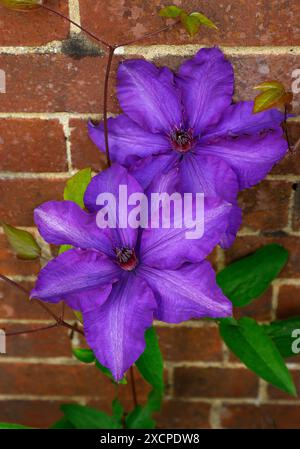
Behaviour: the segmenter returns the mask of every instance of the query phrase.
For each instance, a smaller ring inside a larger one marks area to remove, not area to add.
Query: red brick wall
[[[87,138],[86,119],[91,116],[98,118],[102,108],[103,74],[106,62],[104,55],[98,48],[85,42],[62,20],[43,11],[22,14],[0,9],[0,69],[6,72],[6,94],[0,94],[0,171],[0,217],[9,223],[31,229],[33,225],[32,212],[35,206],[48,199],[61,198],[65,180],[78,168],[89,166],[98,171],[103,165],[103,159]],[[176,327],[159,324],[157,328],[166,363],[166,399],[163,411],[158,420],[160,427],[234,427],[269,428],[300,427],[300,402],[268,386],[247,370],[223,347],[215,325],[198,322],[188,322]],[[220,33],[205,29],[191,41],[181,29],[124,49],[115,59],[114,68],[119,60],[133,55],[147,58],[174,68],[186,57],[195,53],[201,45],[220,44],[236,69],[236,99],[254,98],[252,86],[263,80],[275,78],[283,81],[287,88],[291,88],[293,70],[300,69],[300,0],[202,0],[173,0],[175,4],[202,11],[218,24]],[[9,339],[7,356],[0,356],[0,421],[12,421],[37,426],[47,426],[60,416],[59,403],[72,401],[99,406],[108,411],[114,390],[110,383],[92,367],[79,365],[70,354],[71,345],[80,344],[75,338],[71,341],[66,331],[58,329],[32,336],[30,334]],[[239,196],[244,212],[243,226],[232,249],[224,253],[219,249],[214,252],[212,259],[217,269],[268,242],[280,242],[290,250],[289,263],[273,286],[255,303],[247,308],[247,314],[263,321],[300,314],[300,154],[292,154],[276,167],[264,182]],[[159,7],[173,2],[139,0],[47,0],[49,5],[67,14],[70,5],[70,16],[112,43],[137,37],[163,25],[157,14]],[[12,330],[36,326],[48,322],[48,317],[16,291],[1,283],[0,310],[0,327]],[[38,270],[36,263],[16,261],[11,254],[2,234],[0,234],[0,271],[30,287]],[[291,119],[290,127],[293,143],[300,137],[300,119]],[[114,83],[112,79],[109,102],[110,114],[120,110],[114,97]],[[300,365],[295,359],[291,361],[296,383],[300,392]],[[121,395],[127,408],[132,404],[127,387],[120,387]],[[143,382],[138,379],[138,392],[141,400],[146,394]],[[294,98],[294,111],[300,115],[300,93]]]

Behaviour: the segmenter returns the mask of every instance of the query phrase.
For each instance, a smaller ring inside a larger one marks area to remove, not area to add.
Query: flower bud
[[[2,5],[10,9],[25,11],[37,8],[43,3],[43,0],[0,0],[0,5]]]

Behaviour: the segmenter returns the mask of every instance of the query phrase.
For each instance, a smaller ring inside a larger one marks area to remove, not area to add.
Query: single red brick
[[[201,368],[193,367],[182,367],[174,369],[174,388],[175,396],[184,397],[215,397],[219,398],[234,397],[256,397],[258,390],[258,379],[253,373],[246,369]]]
[[[290,236],[283,232],[272,232],[274,233],[269,233],[264,236],[241,236],[237,238],[231,248],[225,252],[226,263],[228,264],[252,253],[259,248],[267,244],[275,243],[280,244],[288,250],[289,254],[288,262],[281,272],[279,277],[287,278],[300,277],[300,237]]]
[[[193,327],[189,328],[185,327],[168,328],[160,327],[156,328],[158,333],[160,346],[165,360],[172,361],[195,361],[199,360],[203,361],[220,360],[222,359],[222,347],[221,342],[217,328],[209,326],[202,327]]]
[[[287,226],[288,220],[288,214],[289,202],[292,190],[292,186],[290,183],[273,181],[263,181],[257,186],[246,190],[241,193],[239,199],[239,203],[243,211],[243,227],[253,229],[251,230],[274,231],[282,229]],[[270,209],[270,203],[272,206]]]
[[[59,40],[67,37],[69,30],[69,24],[52,13],[41,9],[32,11],[26,13],[7,9],[0,6],[0,46],[36,46],[45,44],[50,41]],[[64,0],[46,0],[44,4],[68,16],[68,3]]]
[[[33,212],[34,208],[46,201],[53,200],[58,200],[62,199],[65,182],[64,180],[33,179],[13,179],[8,180],[0,180],[0,195],[1,199],[0,211],[0,215],[4,221],[12,225],[31,226],[34,224],[33,219]]]
[[[48,428],[51,426],[63,416],[61,410],[60,412],[61,401],[49,400],[42,401],[36,400],[29,401],[23,400],[6,400],[0,402],[0,422],[4,422],[15,423],[37,428]],[[66,402],[70,403],[72,400]]]
[[[143,45],[156,44],[185,44],[196,43],[208,45],[213,45],[221,43],[227,45],[253,45],[298,45],[300,41],[297,18],[300,13],[299,3],[295,0],[288,2],[281,0],[275,0],[271,9],[269,4],[256,0],[249,2],[233,2],[229,0],[225,0],[220,3],[215,3],[208,0],[201,1],[197,0],[177,0],[172,3],[185,9],[189,12],[196,11],[201,11],[217,24],[219,28],[219,32],[203,27],[199,33],[191,40],[184,29],[180,25],[174,30],[165,32],[142,41]],[[102,37],[112,43],[118,43],[138,38],[149,32],[159,29],[167,23],[175,23],[171,20],[167,21],[158,17],[158,12],[163,5],[160,0],[145,1],[141,4],[140,0],[116,0],[112,3],[100,4],[91,0],[80,0],[80,9],[82,24]],[[247,20],[247,26],[245,26],[245,16]]]
[[[75,168],[81,169],[87,167],[91,167],[95,171],[100,171],[104,169],[106,165],[105,160],[105,154],[99,150],[96,146],[91,140],[88,135],[87,126],[87,120],[70,119],[71,137],[72,163]]]
[[[195,429],[210,428],[209,418],[210,410],[210,405],[202,402],[189,402],[172,400],[168,400],[163,402],[163,407],[161,412],[157,414],[157,427],[164,429]]]
[[[6,72],[6,93],[1,95],[0,112],[60,112],[64,111],[100,113],[103,109],[103,83],[106,64],[106,57],[88,57],[77,59],[59,54],[26,54],[24,55],[0,55],[0,68]],[[111,86],[109,108],[112,112],[119,111],[116,100],[113,96],[114,77],[111,78]],[[116,67],[118,58],[115,58],[114,67]]]
[[[1,170],[24,172],[54,172],[67,170],[66,151],[65,139],[62,126],[57,120],[34,120],[12,119],[1,119],[0,124],[0,133],[3,143],[0,147],[0,160]]]
[[[70,365],[33,364],[19,363],[13,364],[3,363],[1,365],[0,394],[11,394],[16,395],[20,394],[33,395],[44,395],[53,396],[57,395],[70,396],[78,396],[103,397],[110,401],[114,398],[115,390],[110,380],[99,372],[94,366],[82,364]]]
[[[292,285],[284,285],[280,287],[278,298],[277,317],[279,319],[284,319],[289,318],[293,316],[300,316],[300,286]]]
[[[222,407],[221,418],[221,423],[223,427],[237,429],[287,429],[291,428],[295,429],[300,427],[300,406],[295,404],[287,405],[275,404],[257,406],[248,404],[240,405],[228,405]]]
[[[35,333],[22,334],[13,336],[8,336],[6,340],[6,355],[1,355],[0,362],[2,358],[4,361],[6,357],[22,357],[23,359],[35,357],[68,357],[72,358],[71,344],[68,330],[62,327],[45,330]],[[42,324],[1,324],[1,328],[8,334],[14,332],[32,330],[45,326]]]

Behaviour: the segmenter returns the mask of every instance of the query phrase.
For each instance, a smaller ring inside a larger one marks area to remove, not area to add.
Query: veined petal
[[[232,168],[224,161],[222,159],[212,155],[203,155],[200,150],[195,154],[187,154],[183,159],[179,165],[179,173],[182,191],[196,193],[204,192],[205,197],[217,197],[222,198],[228,202],[232,202],[236,200],[239,188],[238,180],[236,175]]]
[[[85,292],[96,287],[107,287],[107,284],[111,284],[119,278],[120,274],[120,268],[115,264],[105,255],[96,251],[74,249],[70,249],[49,262],[40,272],[34,288],[31,293],[31,298],[35,298],[51,302],[58,302],[63,299],[67,300],[67,296],[76,293]]]
[[[118,78],[117,93],[120,104],[124,112],[128,116],[139,125],[150,132],[157,133],[163,132],[168,135],[172,129],[182,123],[182,112],[180,98],[180,93],[176,88],[174,82],[174,74],[166,67],[159,69],[155,65],[143,60],[136,60],[132,59],[121,63],[118,70]]]
[[[133,156],[138,157],[145,157],[154,154],[168,151],[170,147],[170,143],[168,137],[164,135],[150,132],[142,128],[129,118],[123,114],[115,118],[108,119],[109,143],[110,155],[112,160],[124,164],[128,163]],[[95,144],[101,151],[105,152],[105,142],[103,121],[98,125],[94,125],[90,120],[88,127],[89,136]]]
[[[231,104],[234,87],[234,76],[232,66],[221,51],[217,48],[202,49],[192,58],[183,63],[175,79],[176,85],[181,88],[185,115],[190,127],[193,128],[195,135],[201,135],[207,127],[218,122],[223,111]]]
[[[84,313],[84,319],[85,335],[88,343],[101,364],[110,369],[116,381],[121,380],[124,374],[143,352],[145,348],[145,341],[144,336],[145,330],[151,326],[153,319],[153,314],[156,307],[156,302],[152,292],[146,282],[133,274],[126,274],[120,281],[113,285],[112,291],[109,297],[102,306],[90,313]]]
[[[34,210],[34,220],[42,237],[49,243],[59,245],[68,244],[83,249],[96,249],[109,254],[111,244],[108,233],[104,230],[101,230],[97,227],[95,214],[89,214],[84,211],[76,204],[71,201],[50,201],[43,204]]]
[[[146,191],[150,185],[158,174],[163,174],[165,173],[174,167],[179,158],[177,154],[173,150],[165,154],[160,154],[152,156],[149,156],[134,163],[132,165],[129,169],[130,173],[140,184]]]
[[[199,234],[201,233],[200,222],[204,220],[203,235],[199,238],[194,234],[194,238],[187,238],[187,232],[195,231],[195,225],[185,221],[180,213],[175,213],[175,207],[170,208],[171,213],[170,228],[153,228],[144,229],[142,233],[140,247],[140,259],[143,264],[160,269],[176,269],[186,262],[200,262],[208,255],[219,242],[228,225],[228,217],[232,206],[228,203],[216,198],[205,199],[204,206],[204,218],[202,215],[197,221]],[[195,218],[195,201],[193,201],[192,211]]]
[[[179,323],[194,318],[201,318],[205,317],[218,318],[230,316],[232,313],[232,304],[223,294],[220,288],[217,286],[214,271],[208,262],[204,261],[199,264],[186,264],[178,270],[162,270],[145,266],[140,267],[138,274],[145,279],[154,292],[158,305],[155,316],[158,320],[170,323]]]
[[[115,163],[114,165],[92,178],[92,179],[84,195],[84,201],[86,208],[92,212],[100,211],[103,207],[97,203],[98,196],[101,194],[112,194],[116,202],[110,202],[105,207],[109,209],[112,215],[114,215],[116,219],[116,228],[110,228],[110,232],[114,247],[119,246],[129,246],[131,249],[135,247],[138,231],[138,230],[127,225],[123,227],[120,225],[119,207],[123,215],[129,214],[131,210],[135,206],[127,206],[127,201],[123,202],[118,201],[120,192],[119,187],[123,188],[127,190],[127,197],[134,193],[144,193],[138,182],[128,172],[125,168]]]
[[[198,146],[200,154],[212,155],[220,158],[227,162],[236,173],[239,181],[240,190],[253,186],[262,180],[272,168],[274,164],[284,157],[288,148],[286,140],[283,137],[283,131],[279,129],[262,135],[243,136],[236,138],[222,138],[206,144],[202,144]]]
[[[235,137],[244,134],[252,135],[278,128],[284,120],[284,114],[276,109],[272,109],[258,113],[253,113],[254,102],[252,101],[245,102],[241,102],[229,106],[223,113],[219,122],[215,125],[207,129],[204,136],[202,136],[203,141],[209,141],[213,138],[223,136]]]

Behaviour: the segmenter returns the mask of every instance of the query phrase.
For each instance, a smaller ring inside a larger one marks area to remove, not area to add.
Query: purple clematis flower
[[[280,111],[274,109],[253,115],[253,102],[240,102],[232,105],[232,99],[234,88],[234,75],[232,66],[218,48],[202,49],[192,58],[183,63],[176,75],[166,67],[160,68],[143,60],[128,60],[120,65],[118,71],[118,98],[124,114],[109,120],[109,142],[112,159],[129,167],[133,174],[143,187],[147,188],[156,173],[166,172],[176,166],[181,189],[186,192],[204,192],[205,196],[219,197],[233,204],[226,233],[223,237],[221,243],[224,248],[230,246],[241,223],[241,212],[237,205],[237,195],[238,191],[252,186],[262,180],[271,169],[287,152],[287,144],[281,128],[284,116]],[[105,146],[103,124],[97,126],[89,123],[89,135],[96,145],[103,150]]]
[[[231,315],[232,309],[231,303],[224,295],[216,283],[215,274],[209,263],[203,260],[211,251],[218,241],[226,226],[228,214],[231,208],[230,204],[217,200],[208,200],[205,205],[205,233],[200,240],[188,240],[183,236],[187,228],[153,229],[136,229],[132,228],[100,229],[96,223],[96,216],[100,208],[95,202],[101,192],[111,192],[118,198],[118,188],[120,184],[127,186],[128,194],[142,192],[140,185],[124,168],[116,164],[109,169],[94,177],[88,187],[84,197],[86,212],[71,201],[51,201],[43,204],[35,210],[34,217],[40,233],[47,242],[57,245],[68,244],[74,247],[51,261],[40,271],[36,284],[30,296],[53,304],[63,300],[73,309],[80,311],[83,315],[85,335],[88,343],[101,363],[110,369],[115,379],[120,380],[126,371],[137,359],[145,349],[144,332],[152,324],[153,318],[170,323],[176,323],[193,318],[210,317],[225,317]]]

